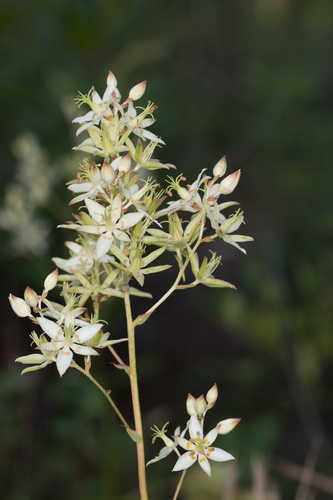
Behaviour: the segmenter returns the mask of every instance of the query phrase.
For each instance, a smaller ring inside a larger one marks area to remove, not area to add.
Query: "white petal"
[[[209,459],[217,462],[221,462],[233,460],[235,459],[231,454],[219,448],[211,447],[206,449],[206,454]]]
[[[10,294],[9,297],[9,301],[12,308],[15,314],[20,317],[25,317],[30,316],[31,312],[31,310],[28,304],[22,299],[13,295],[14,294]]]
[[[112,222],[116,223],[119,219],[121,214],[121,198],[119,193],[114,199],[112,202],[111,211],[111,218]]]
[[[29,354],[31,355],[22,356],[15,359],[15,362],[18,362],[24,364],[39,364],[45,361],[45,356],[41,354]]]
[[[220,193],[226,195],[227,195],[233,192],[233,191],[236,187],[239,181],[241,172],[240,169],[225,177],[223,180],[220,184]]]
[[[207,475],[211,476],[211,467],[207,458],[203,455],[199,455],[198,458],[198,462],[201,467]]]
[[[194,450],[195,449],[195,445],[190,441],[182,437],[178,437],[177,440],[177,444],[178,444],[184,449],[188,451]]]
[[[126,233],[121,231],[117,229],[115,229],[114,232],[115,237],[120,240],[125,242],[129,242],[130,240],[129,236]]]
[[[218,432],[216,428],[214,428],[205,436],[204,440],[206,445],[209,446],[214,442],[218,434]]]
[[[112,233],[108,232],[100,236],[100,237],[97,242],[95,252],[96,259],[100,259],[101,258],[107,253],[110,248],[112,243],[113,237]]]
[[[56,341],[52,342],[43,342],[40,347],[43,351],[57,351],[62,348],[64,347],[64,341]]]
[[[51,338],[55,340],[63,340],[64,336],[61,327],[56,323],[43,317],[38,317],[37,320],[39,324],[45,333]]]
[[[95,113],[93,112],[95,111],[90,111],[83,115],[78,117],[72,120],[73,123],[80,123],[90,122],[93,118]]]
[[[187,469],[195,463],[197,459],[197,455],[194,451],[190,451],[180,456],[175,465],[172,471],[178,471]]]
[[[91,325],[80,328],[73,336],[73,340],[79,343],[83,343],[89,340],[96,335],[97,332],[101,329],[103,325],[98,323],[96,323]]]
[[[92,218],[94,220],[98,223],[101,223],[103,219],[105,212],[105,207],[102,205],[94,201],[95,200],[86,199],[85,201],[89,214]]]
[[[90,182],[86,182],[82,183],[77,183],[69,185],[68,188],[70,190],[73,192],[78,193],[88,192],[91,188],[92,187],[92,183]]]
[[[171,447],[168,447],[166,446],[162,448],[159,453],[156,457],[147,462],[146,467],[147,467],[153,463],[154,463],[163,459],[169,455],[173,450]]]
[[[154,142],[156,142],[160,144],[165,145],[165,142],[161,139],[156,136],[156,135],[151,132],[147,130],[143,130],[141,134],[141,136],[150,140]],[[135,133],[135,130],[134,131]]]
[[[144,213],[140,212],[132,212],[134,213],[129,213],[124,215],[120,220],[117,226],[121,229],[126,229],[131,227],[135,225],[144,217]]]
[[[70,365],[73,357],[73,354],[71,350],[67,347],[68,348],[63,348],[59,353],[57,357],[56,363],[58,371],[61,377],[65,372],[66,372]]]
[[[196,416],[191,416],[191,418],[189,420],[189,433],[191,438],[193,439],[198,438],[202,439],[203,435],[202,426]]]
[[[102,100],[97,91],[95,89],[92,93],[92,99],[93,103],[99,105],[97,104],[102,104]]]
[[[141,121],[141,127],[144,128],[148,127],[155,123],[155,120],[152,118],[146,118]]]
[[[83,249],[82,245],[80,245],[77,243],[69,241],[68,240],[65,244],[72,252],[76,254],[80,253]]]
[[[72,343],[71,348],[76,354],[85,355],[83,356],[90,355],[98,355],[98,352],[94,349],[88,346],[83,346],[75,344],[73,344]]]
[[[76,132],[76,136],[80,135],[83,131],[88,129],[91,125],[98,123],[99,122],[95,120],[84,124],[80,127],[78,128]]]

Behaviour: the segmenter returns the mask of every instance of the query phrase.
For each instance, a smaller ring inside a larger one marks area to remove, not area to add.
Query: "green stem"
[[[144,313],[140,315],[136,318],[134,322],[135,326],[143,324],[158,307],[178,288],[180,289],[183,287],[190,288],[190,286],[184,285],[178,286],[184,274],[186,268],[190,261],[190,257],[188,255],[184,262],[180,267],[179,272],[174,282],[168,291],[149,309]],[[202,240],[203,230],[204,232],[205,217],[203,217],[201,224],[200,234],[199,235],[196,243],[191,251],[194,254]],[[196,285],[191,284],[191,287]]]
[[[117,415],[126,428],[126,430],[130,430],[131,429],[129,425],[124,417],[111,397],[108,391],[95,379],[91,373],[85,370],[79,365],[74,361],[72,361],[71,366],[73,368],[80,372],[88,378],[103,394]]]
[[[146,481],[146,473],[143,436],[142,423],[139,394],[137,376],[135,343],[135,326],[133,320],[129,293],[127,291],[124,298],[127,324],[128,336],[129,362],[129,371],[132,399],[132,400],[136,434],[137,433],[140,439],[136,442],[137,450],[138,472],[140,496],[141,500],[148,500],[148,495]]]
[[[178,495],[182,486],[183,481],[186,474],[186,470],[183,470],[183,471],[178,482],[174,495],[172,499],[172,500],[176,500],[178,497]]]

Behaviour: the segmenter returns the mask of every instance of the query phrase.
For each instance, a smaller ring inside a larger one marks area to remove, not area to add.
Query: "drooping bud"
[[[112,183],[112,182],[114,178],[114,171],[111,165],[105,162],[102,167],[101,172],[102,176],[104,181],[108,184]]]
[[[217,425],[216,428],[219,434],[224,435],[229,433],[230,432],[237,426],[241,419],[239,418],[231,418],[220,421]]]
[[[208,403],[208,407],[209,409],[213,407],[215,404],[218,397],[218,389],[216,383],[209,389],[209,390],[206,395],[206,399]]]
[[[233,192],[233,191],[236,187],[238,183],[240,178],[241,170],[239,169],[225,178],[220,184],[220,190],[221,194],[227,195]]]
[[[129,93],[129,99],[136,101],[137,100],[141,98],[145,92],[146,88],[147,82],[146,80],[137,84],[133,87],[131,89]]]
[[[196,410],[197,416],[201,416],[205,413],[207,406],[207,404],[203,395],[202,395],[196,399]]]
[[[58,269],[56,269],[52,272],[45,278],[44,283],[44,291],[47,292],[51,290],[56,286],[58,279]]]
[[[38,304],[38,296],[37,294],[33,289],[28,286],[27,286],[24,292],[24,298],[26,303],[31,307],[36,307]]]
[[[12,308],[15,314],[20,317],[26,317],[31,315],[31,310],[28,304],[22,299],[13,295],[14,294],[10,294],[9,297],[9,301]]]
[[[195,416],[197,415],[196,406],[196,401],[194,397],[190,394],[189,393],[186,401],[186,405],[187,413],[191,416]]]
[[[213,169],[213,175],[216,177],[221,177],[225,174],[227,167],[227,165],[226,156],[223,156],[216,164]]]
[[[120,172],[124,172],[124,173],[128,172],[131,166],[131,157],[129,153],[127,153],[127,154],[123,156],[119,162],[118,167]]]

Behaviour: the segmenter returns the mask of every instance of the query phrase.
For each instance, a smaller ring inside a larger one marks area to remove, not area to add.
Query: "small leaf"
[[[220,279],[214,278],[210,278],[203,281],[202,280],[202,284],[209,287],[213,287],[228,288],[236,289],[236,286],[231,283]]]

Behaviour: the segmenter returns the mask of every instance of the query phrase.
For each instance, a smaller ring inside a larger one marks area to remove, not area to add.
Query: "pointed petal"
[[[111,218],[112,222],[116,223],[119,219],[121,214],[121,198],[119,193],[113,200],[112,202],[111,213]]]
[[[62,349],[59,353],[57,357],[56,364],[58,371],[61,377],[65,372],[66,372],[70,365],[73,357],[73,354],[71,350],[67,347]]]
[[[18,362],[24,364],[39,364],[45,361],[46,359],[44,355],[40,354],[29,354],[31,355],[22,356],[15,359],[15,362]]]
[[[210,446],[215,440],[218,434],[218,432],[216,428],[214,428],[205,436],[204,441],[207,446]]]
[[[83,115],[78,117],[72,120],[72,123],[77,123],[82,124],[80,123],[90,122],[93,118],[95,113],[93,112],[95,111],[90,111]]]
[[[221,462],[233,460],[235,459],[231,454],[219,448],[211,447],[206,449],[206,454],[209,459],[217,462]]]
[[[147,467],[153,463],[154,463],[163,459],[169,455],[172,451],[173,449],[170,447],[165,446],[165,447],[162,448],[159,453],[156,457],[147,462],[146,467]]]
[[[98,352],[94,349],[88,346],[83,346],[75,344],[73,344],[72,343],[71,348],[76,354],[87,356],[88,355],[98,355]]]
[[[197,459],[197,455],[194,451],[190,451],[180,456],[175,465],[172,471],[178,471],[187,469],[195,463]]]
[[[31,312],[30,306],[22,299],[13,295],[14,294],[10,294],[9,297],[9,301],[12,308],[15,314],[20,317],[25,317],[30,316]]]
[[[78,183],[72,184],[68,186],[68,189],[75,193],[80,193],[87,192],[91,189],[92,185],[92,183],[90,182],[86,182],[82,183]]]
[[[194,415],[195,416],[191,416],[189,422],[189,433],[191,438],[193,439],[198,438],[202,439],[203,435],[202,427],[197,417]]]
[[[161,139],[156,136],[156,135],[151,132],[147,130],[143,130],[141,133],[141,136],[148,139],[152,141],[160,144],[165,145],[165,142]],[[135,133],[135,130],[134,131]]]
[[[89,340],[96,335],[97,332],[101,329],[103,325],[99,323],[95,323],[81,328],[74,334],[73,339],[76,342],[80,343],[80,344],[85,342]]]
[[[204,471],[207,475],[211,476],[211,467],[208,460],[205,455],[199,455],[198,458],[198,462],[200,466]]]
[[[97,242],[95,252],[96,259],[100,259],[101,258],[108,252],[110,248],[112,243],[113,237],[112,233],[108,232],[100,236]]]
[[[51,339],[58,340],[63,340],[64,336],[61,327],[56,323],[43,317],[37,317],[37,320],[39,324],[43,330]]]
[[[129,213],[124,215],[120,220],[118,224],[119,228],[122,229],[126,229],[131,227],[135,225],[144,217],[144,213],[140,212],[132,212],[134,213]]]
[[[86,199],[85,201],[89,214],[92,218],[94,220],[99,223],[102,222],[105,212],[105,207],[102,205],[94,201],[95,200]]]

